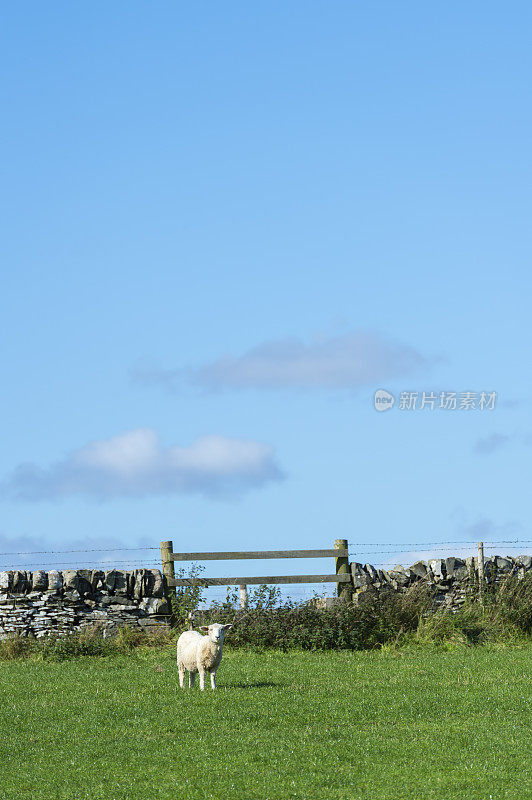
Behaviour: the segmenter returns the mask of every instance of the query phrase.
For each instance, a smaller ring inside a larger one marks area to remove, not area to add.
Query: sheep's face
[[[226,632],[233,626],[231,624],[227,624],[223,625],[218,623],[213,624],[208,626],[203,626],[199,629],[204,633],[207,634],[208,638],[214,643],[221,645],[223,643]]]

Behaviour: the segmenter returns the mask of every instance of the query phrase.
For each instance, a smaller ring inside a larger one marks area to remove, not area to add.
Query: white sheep
[[[179,677],[180,687],[184,689],[185,670],[189,670],[189,688],[193,687],[197,672],[200,677],[200,689],[205,690],[205,673],[210,672],[212,690],[216,689],[215,675],[222,658],[222,647],[227,630],[231,628],[232,624],[224,624],[215,623],[211,625],[199,628],[208,635],[203,636],[196,631],[187,631],[181,634],[177,643],[177,663],[179,671]]]

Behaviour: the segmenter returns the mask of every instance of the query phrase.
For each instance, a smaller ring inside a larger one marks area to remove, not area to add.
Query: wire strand
[[[373,543],[368,543],[348,542],[348,546],[359,547],[403,547],[419,547],[457,545],[465,545],[469,544],[476,545],[478,540],[461,541],[434,542],[422,543],[409,543],[395,542],[385,543],[381,542]],[[531,544],[532,540],[526,540],[517,539],[513,540],[487,540],[484,544]]]
[[[34,551],[16,551],[0,553],[0,556],[19,555],[63,554],[80,553],[103,552],[143,551],[146,550],[160,550],[156,547],[147,546],[145,547],[125,548],[121,547],[107,548],[97,548],[82,550],[56,550]]]

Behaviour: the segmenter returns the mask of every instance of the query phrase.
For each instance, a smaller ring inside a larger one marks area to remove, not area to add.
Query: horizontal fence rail
[[[337,549],[307,550],[259,551],[234,551],[212,552],[180,553],[169,553],[169,559],[173,561],[196,561],[219,560],[235,560],[301,558],[348,557],[348,548]]]
[[[247,592],[246,585],[297,584],[305,584],[336,583],[338,596],[348,599],[352,596],[351,581],[349,570],[349,559],[348,542],[344,539],[337,539],[334,548],[303,550],[192,552],[174,553],[172,541],[161,542],[161,551],[162,569],[167,589],[175,595],[175,587],[199,586],[203,587],[222,586],[240,586],[241,602],[245,607]],[[175,578],[174,562],[195,562],[227,560],[276,559],[286,558],[335,558],[335,574],[301,575],[273,575],[259,576]]]
[[[167,581],[169,587],[196,586],[206,586],[243,585],[284,584],[313,583],[351,583],[351,578],[349,574],[337,574],[329,575],[300,575],[278,576],[238,577],[216,578],[168,578]]]

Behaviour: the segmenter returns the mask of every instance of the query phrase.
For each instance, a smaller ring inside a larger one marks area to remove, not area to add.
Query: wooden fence
[[[348,601],[352,596],[352,585],[349,571],[348,548],[347,540],[337,539],[332,549],[312,550],[249,551],[201,552],[174,553],[172,541],[161,542],[162,571],[168,588],[198,585],[206,587],[210,586],[237,585],[241,587],[241,600],[245,602],[245,587],[249,585],[309,583],[337,583],[337,596]],[[174,562],[194,561],[199,562],[216,560],[304,558],[329,558],[335,558],[335,574],[266,576],[246,576],[215,578],[175,578]]]

